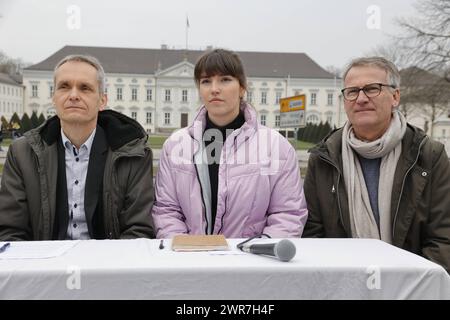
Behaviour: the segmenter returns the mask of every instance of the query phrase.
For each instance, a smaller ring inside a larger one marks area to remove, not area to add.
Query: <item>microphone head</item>
[[[274,251],[276,255],[280,260],[285,262],[289,261],[295,256],[296,252],[296,248],[294,244],[294,243],[289,240],[285,239],[284,239],[280,241],[275,245]]]

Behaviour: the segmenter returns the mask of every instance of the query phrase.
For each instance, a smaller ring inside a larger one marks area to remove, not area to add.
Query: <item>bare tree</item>
[[[398,69],[405,69],[409,67],[414,65],[414,60],[411,55],[409,51],[398,45],[397,39],[393,38],[390,41],[383,45],[380,45],[372,49],[370,52],[366,53],[367,56],[378,56],[383,57],[394,63]]]
[[[333,75],[337,78],[341,78],[343,70],[340,68],[336,67],[332,65],[328,65],[330,66],[326,66],[325,69],[327,71]]]
[[[394,63],[401,72],[401,99],[399,107],[399,111],[407,118],[415,113],[415,111],[418,106],[416,92],[418,83],[416,82],[415,73],[413,72],[403,72],[403,70],[408,70],[413,63],[413,61],[410,54],[403,48],[397,45],[396,41],[391,41],[384,45],[381,45],[376,47],[366,54],[368,56],[378,56],[383,57]]]
[[[401,71],[402,80],[401,91],[402,92],[400,110],[409,114],[417,113],[425,117],[425,131],[429,128],[431,137],[433,134],[433,130],[434,122],[441,116],[449,114],[450,102],[450,83],[446,81],[443,77],[417,67],[411,67]]]
[[[405,32],[404,36],[398,38],[398,44],[410,54],[411,58],[415,60],[412,64],[426,70],[432,70],[440,74],[445,77],[447,81],[450,81],[450,0],[419,0],[416,4],[416,9],[419,13],[419,17],[409,18],[402,18],[397,21]]]
[[[31,64],[30,63],[26,63],[21,59],[20,58],[16,59],[11,58],[1,51],[0,52],[0,73],[6,73],[10,75],[12,75],[21,74],[24,67],[26,67]]]

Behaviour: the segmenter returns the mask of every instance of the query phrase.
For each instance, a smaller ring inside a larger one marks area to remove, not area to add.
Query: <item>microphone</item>
[[[255,254],[260,254],[264,255],[273,256],[284,262],[290,261],[296,254],[296,247],[292,241],[284,239],[276,243],[254,244],[243,244],[242,251]]]

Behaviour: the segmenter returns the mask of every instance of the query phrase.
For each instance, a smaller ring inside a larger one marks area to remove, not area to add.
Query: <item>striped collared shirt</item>
[[[90,239],[86,219],[84,202],[86,179],[88,169],[90,153],[96,130],[95,128],[86,141],[78,149],[74,146],[61,129],[61,135],[63,144],[65,148],[66,177],[67,185],[68,204],[69,212],[69,221],[66,239]]]

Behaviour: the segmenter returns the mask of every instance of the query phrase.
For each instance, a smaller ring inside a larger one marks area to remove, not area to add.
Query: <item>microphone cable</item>
[[[263,233],[258,235],[253,236],[238,244],[236,246],[239,250],[243,251],[244,244],[248,243],[248,242],[257,238],[262,238],[263,236],[267,238],[271,238],[272,237],[266,234]]]

